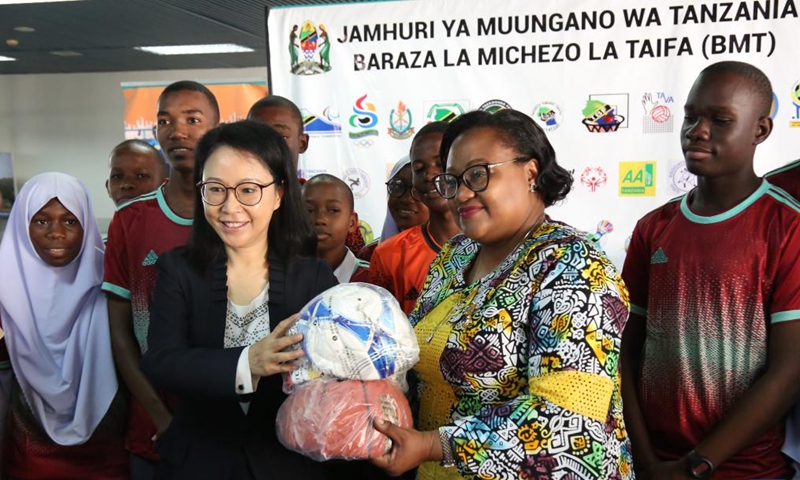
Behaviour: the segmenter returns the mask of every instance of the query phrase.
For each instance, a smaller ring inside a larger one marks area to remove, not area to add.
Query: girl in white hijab
[[[0,248],[0,314],[10,359],[20,393],[12,399],[9,438],[11,454],[6,458],[5,472],[14,478],[103,479],[125,478],[128,472],[127,459],[123,446],[125,413],[117,414],[119,401],[114,402],[118,388],[110,344],[106,299],[100,288],[103,276],[103,244],[86,187],[77,179],[62,173],[45,173],[32,178],[24,185],[13,207]]]

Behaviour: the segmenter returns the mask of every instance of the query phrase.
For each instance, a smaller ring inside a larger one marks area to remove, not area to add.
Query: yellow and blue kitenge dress
[[[622,333],[629,314],[629,295],[614,265],[582,233],[562,223],[547,220],[491,273],[471,285],[465,282],[465,271],[475,258],[481,246],[462,235],[453,238],[433,262],[418,304],[410,316],[421,347],[420,363],[414,368],[420,378],[418,427],[423,431],[444,427],[455,457],[457,468],[446,468],[434,463],[422,464],[417,477],[422,480],[470,478],[491,479],[599,479],[628,480],[634,478],[630,445],[624,425],[620,392],[619,353]]]

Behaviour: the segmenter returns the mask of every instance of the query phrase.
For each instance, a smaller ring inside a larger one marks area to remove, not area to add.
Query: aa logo
[[[619,162],[619,196],[655,196],[655,178],[656,166],[654,161],[647,161],[643,162]]]

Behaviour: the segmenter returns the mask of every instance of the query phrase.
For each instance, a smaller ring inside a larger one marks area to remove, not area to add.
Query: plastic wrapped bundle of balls
[[[276,422],[278,438],[285,447],[319,461],[331,459],[371,459],[388,452],[391,446],[390,440],[373,428],[374,421],[381,419],[406,427],[412,426],[410,407],[398,383],[419,359],[419,349],[413,329],[395,298],[383,288],[363,283],[350,283],[336,286],[317,296],[303,308],[293,330],[304,335],[300,346],[305,354],[295,371],[284,376],[284,388],[290,395],[280,408]]]

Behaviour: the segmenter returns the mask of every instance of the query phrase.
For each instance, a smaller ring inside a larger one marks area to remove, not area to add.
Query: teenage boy
[[[163,396],[157,392],[139,369],[140,356],[147,350],[147,334],[149,323],[149,304],[156,281],[156,261],[162,253],[183,245],[187,242],[194,214],[196,190],[193,177],[195,147],[201,137],[219,123],[219,109],[215,96],[204,86],[194,81],[179,81],[165,88],[158,100],[157,123],[154,129],[157,139],[171,166],[169,181],[154,191],[125,204],[114,215],[108,232],[103,289],[107,294],[113,353],[120,376],[132,394],[130,418],[126,446],[131,453],[131,480],[154,479],[157,457],[153,443],[164,433],[172,418],[170,407]]]
[[[302,115],[298,107],[289,99],[275,95],[270,95],[257,101],[249,110],[248,119],[259,121],[270,126],[284,137],[291,152],[295,173],[299,165],[299,155],[307,150],[309,143],[309,135],[304,133],[304,124]]]
[[[111,152],[109,160],[109,175],[105,185],[109,196],[117,207],[123,203],[139,196],[153,191],[165,181],[167,174],[166,164],[160,153],[150,144],[141,140],[135,139],[124,141],[116,146]]]
[[[759,69],[741,62],[720,62],[701,71],[687,98],[681,138],[687,169],[699,177],[697,188],[644,216],[635,228],[622,274],[630,292],[631,316],[624,334],[621,362],[625,416],[639,479],[716,479],[789,478],[791,468],[780,452],[784,436],[783,419],[800,392],[800,363],[796,354],[800,331],[800,204],[783,191],[755,175],[753,165],[754,149],[769,137],[773,125],[769,113],[772,96],[771,83]]]
[[[354,199],[351,189],[340,178],[327,174],[319,174],[308,180],[303,187],[302,197],[315,228],[317,236],[317,257],[326,259],[340,283],[369,281],[369,263],[357,258],[346,245],[346,236],[358,229],[358,216],[354,209]]]
[[[412,141],[410,152],[412,175],[412,194],[429,208],[429,220],[422,224],[408,229],[379,244],[376,248],[370,261],[370,282],[388,289],[396,297],[405,313],[409,314],[415,305],[432,262],[445,242],[460,231],[452,216],[446,200],[440,196],[433,186],[432,180],[435,175],[442,173],[442,166],[439,151],[444,131],[448,124],[444,122],[433,122],[422,127]]]
[[[270,95],[257,101],[249,110],[248,119],[259,121],[270,126],[282,135],[286,141],[292,156],[292,160],[295,172],[299,169],[299,155],[306,152],[309,144],[309,135],[304,132],[304,124],[301,112],[297,105],[287,98],[276,95]],[[352,251],[357,252],[366,245],[361,230],[357,228],[347,236],[347,245]],[[306,179],[299,177],[300,184],[306,183]]]

